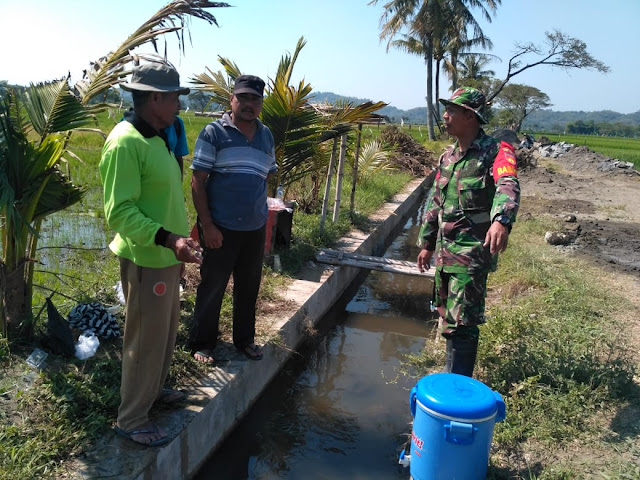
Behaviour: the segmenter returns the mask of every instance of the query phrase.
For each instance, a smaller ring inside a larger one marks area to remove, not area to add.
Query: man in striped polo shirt
[[[196,141],[192,166],[193,174],[191,183],[193,200],[198,216],[198,224],[202,245],[205,249],[201,272],[201,281],[197,293],[194,317],[189,344],[195,359],[205,363],[213,363],[213,353],[217,340],[220,310],[224,294],[230,275],[234,276],[233,299],[233,344],[251,360],[261,360],[263,349],[255,344],[255,307],[261,279],[267,216],[267,177],[276,170],[273,134],[258,118],[262,109],[264,82],[258,76],[242,75],[235,80],[230,112],[226,112],[220,119],[205,126]]]

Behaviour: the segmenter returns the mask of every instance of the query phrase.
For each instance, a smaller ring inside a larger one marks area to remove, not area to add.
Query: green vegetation
[[[624,162],[630,162],[634,163],[636,169],[640,169],[640,139],[636,138],[606,137],[591,135],[566,135],[542,133],[534,135],[538,138],[541,134],[553,141],[562,141],[582,146],[586,146],[591,150]]]
[[[72,181],[87,188],[87,193],[81,201],[67,210],[50,216],[42,224],[42,236],[37,255],[39,262],[34,273],[34,292],[35,342],[24,343],[0,338],[0,478],[23,479],[59,477],[62,461],[82,451],[83,447],[108,431],[117,414],[121,361],[121,340],[102,340],[97,355],[86,361],[49,355],[47,369],[34,372],[24,361],[35,347],[45,348],[46,319],[45,298],[53,294],[52,301],[64,317],[77,302],[97,300],[107,305],[117,305],[114,287],[119,278],[117,259],[105,247],[112,237],[104,223],[98,167],[103,140],[99,135],[77,132],[71,136],[69,148],[82,158],[84,162],[71,161],[65,165]],[[291,250],[281,252],[283,272],[277,275],[266,266],[260,294],[260,302],[272,302],[278,298],[277,293],[292,274],[315,255],[317,248],[330,246],[355,225],[366,229],[365,219],[405,185],[410,178],[407,174],[386,170],[384,175],[367,175],[357,186],[353,216],[349,211],[351,171],[347,160],[339,220],[334,225],[328,218],[323,232],[319,232],[319,213],[316,208],[306,212],[299,207],[294,214]],[[185,347],[195,299],[193,288],[183,298],[177,344],[168,382],[172,385],[184,385],[205,374],[207,368],[194,361]],[[183,112],[188,144],[192,148],[202,127],[212,119]],[[107,134],[122,116],[122,110],[98,114],[99,127]],[[190,155],[185,158],[184,190],[191,222],[195,220],[190,191]],[[224,336],[231,332],[231,299],[227,296],[222,309],[221,327]],[[304,183],[292,183],[288,192],[290,199],[304,193]],[[349,155],[353,155],[355,140],[351,132]],[[122,311],[117,316],[122,323]],[[331,199],[336,196],[332,188]]]
[[[510,247],[501,257],[499,270],[489,278],[490,296],[499,296],[488,312],[490,319],[483,327],[476,376],[503,396],[507,409],[507,420],[496,425],[489,478],[568,479],[586,478],[597,472],[600,478],[637,478],[638,466],[632,458],[638,453],[637,447],[619,442],[624,433],[609,430],[608,422],[613,414],[638,398],[633,379],[635,372],[634,361],[623,330],[611,328],[611,320],[633,308],[611,288],[603,288],[607,281],[607,275],[557,250],[543,242],[544,231],[558,229],[557,221],[548,219],[529,219],[517,223],[510,238]],[[421,355],[411,359],[420,377],[441,363],[442,346],[430,344]],[[578,457],[579,451],[598,452],[597,467],[591,458]],[[553,466],[549,466],[549,451],[553,451]],[[562,456],[565,450],[573,453]]]

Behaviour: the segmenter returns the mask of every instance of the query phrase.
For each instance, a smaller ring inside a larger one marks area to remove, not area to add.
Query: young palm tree
[[[154,55],[134,56],[130,51],[142,45],[155,42],[158,36],[171,32],[178,32],[180,44],[183,48],[183,31],[187,17],[194,16],[215,24],[215,17],[202,9],[229,5],[205,0],[176,0],[159,11],[113,52],[92,64],[73,91],[69,84],[69,78],[33,85],[25,89],[0,86],[0,238],[2,245],[2,258],[0,262],[0,329],[3,335],[13,333],[29,337],[33,331],[32,305],[33,267],[41,223],[47,216],[73,205],[81,199],[84,189],[76,185],[61,171],[60,164],[68,158],[79,158],[67,148],[71,133],[95,123],[95,113],[104,109],[106,105],[90,105],[91,100],[121,82],[128,73],[125,69],[129,64],[142,58],[157,59],[162,58]]]
[[[358,180],[365,181],[382,172],[395,169],[395,167],[390,158],[395,152],[395,147],[384,145],[380,140],[374,139],[364,144],[358,162]]]
[[[357,120],[365,117],[375,110],[382,108],[386,104],[369,102],[358,106],[346,105],[336,108],[330,114],[324,115],[310,105],[312,86],[303,80],[293,86],[291,80],[294,67],[301,50],[307,44],[302,36],[298,41],[293,53],[284,55],[281,59],[274,78],[268,80],[261,116],[261,120],[271,131],[274,137],[276,158],[278,170],[275,180],[271,186],[274,194],[278,185],[282,184],[285,188],[294,182],[318,172],[326,163],[326,156],[318,154],[322,143],[349,132]],[[214,73],[207,67],[207,73],[196,75],[191,80],[197,89],[213,94],[216,103],[228,108],[233,82],[241,73],[239,67],[227,58],[218,57],[225,71]]]
[[[4,90],[0,104],[0,149],[1,153],[0,176],[4,185],[0,206],[2,251],[2,257],[6,274],[5,313],[9,329],[18,333],[31,334],[30,313],[34,257],[42,220],[49,215],[73,205],[81,199],[84,189],[75,185],[64,175],[59,167],[65,153],[68,136],[66,132],[95,123],[94,113],[99,107],[85,107],[70,91],[67,79],[34,85],[22,91],[15,88]]]

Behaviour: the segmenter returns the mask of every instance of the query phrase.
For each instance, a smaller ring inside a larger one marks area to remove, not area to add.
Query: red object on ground
[[[277,221],[278,215],[280,210],[274,209],[269,208],[266,226],[264,255],[269,256],[273,252],[275,245],[275,240],[277,225]]]

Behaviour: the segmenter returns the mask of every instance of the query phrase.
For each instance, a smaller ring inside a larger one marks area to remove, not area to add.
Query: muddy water
[[[409,390],[417,382],[398,374],[398,369],[405,355],[419,352],[428,336],[433,335],[433,324],[427,311],[432,285],[427,279],[372,271],[347,304],[333,312],[326,323],[335,326],[315,344],[306,347],[302,357],[289,363],[283,372],[261,397],[247,417],[201,470],[196,479],[409,479],[409,471],[398,465],[397,460],[410,432]],[[413,219],[387,252],[386,257],[402,259],[416,258],[417,252],[414,247],[417,228]]]

